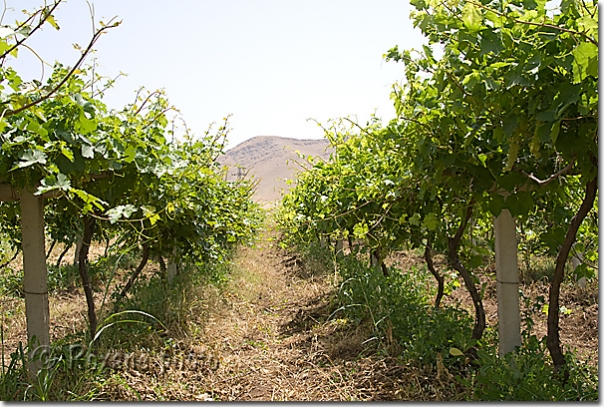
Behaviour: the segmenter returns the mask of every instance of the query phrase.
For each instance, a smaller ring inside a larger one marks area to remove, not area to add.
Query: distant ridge
[[[236,180],[238,175],[247,171],[248,177],[253,175],[255,179],[260,180],[253,198],[256,202],[263,203],[272,202],[281,199],[281,191],[287,192],[290,187],[285,180],[295,178],[297,172],[303,169],[293,161],[299,160],[295,150],[305,155],[310,155],[328,160],[332,150],[327,139],[297,139],[275,136],[256,136],[241,143],[228,151],[218,159],[219,163],[229,168],[227,178],[229,180]],[[238,170],[237,166],[242,166],[244,170]]]

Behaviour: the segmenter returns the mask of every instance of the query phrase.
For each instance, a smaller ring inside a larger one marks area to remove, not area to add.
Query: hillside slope
[[[252,199],[262,204],[281,199],[281,192],[290,190],[285,180],[295,178],[297,172],[303,169],[295,161],[305,164],[298,157],[296,150],[305,155],[310,155],[328,160],[332,150],[329,146],[329,142],[325,139],[309,139],[303,140],[272,136],[257,136],[246,141],[227,151],[225,155],[217,159],[221,164],[228,167],[227,179],[232,181],[237,179],[238,174],[248,172],[248,177],[252,176],[260,181]],[[240,171],[237,166],[244,167]]]

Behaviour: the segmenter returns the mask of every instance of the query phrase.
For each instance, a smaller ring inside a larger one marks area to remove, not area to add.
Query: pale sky
[[[101,37],[95,48],[100,74],[113,77],[122,72],[126,73],[107,94],[104,100],[110,107],[119,108],[133,101],[136,89],[143,85],[150,90],[164,88],[172,104],[178,108],[194,134],[202,135],[212,121],[219,123],[227,114],[232,114],[229,148],[259,134],[298,138],[318,138],[323,136],[322,130],[306,118],[322,120],[355,114],[363,124],[374,111],[385,120],[393,119],[394,111],[389,96],[392,84],[403,79],[402,65],[383,61],[382,55],[397,44],[400,49],[419,48],[427,42],[409,18],[410,5],[407,0],[181,0],[93,0],[96,22],[117,16],[123,23]],[[93,34],[89,10],[86,0],[67,0],[55,15],[61,28],[58,32],[49,27],[31,37],[27,43],[50,65],[56,60],[71,66],[80,55],[71,44],[86,45]],[[40,61],[23,48],[18,59],[12,64],[25,80],[41,77]],[[6,0],[7,6],[17,10],[6,15],[3,24],[13,24],[16,17],[23,20],[20,10],[42,5],[43,0]]]

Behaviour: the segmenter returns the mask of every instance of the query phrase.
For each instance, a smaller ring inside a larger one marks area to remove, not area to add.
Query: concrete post
[[[30,355],[34,356],[38,355],[43,359],[29,363],[29,369],[30,377],[35,377],[37,373],[43,366],[43,360],[50,345],[49,324],[49,312],[44,227],[43,198],[38,197],[27,191],[23,191],[20,196],[22,239],[24,276],[23,287],[25,297],[28,341],[30,344],[34,336],[36,340],[33,344]]]
[[[176,248],[175,248],[170,258],[168,258],[167,273],[167,280],[170,285],[177,273],[177,264],[176,262],[177,252]]]
[[[379,269],[380,268],[380,264],[378,258],[372,253],[374,252],[370,252],[370,267],[373,268]]]
[[[337,239],[335,245],[335,252],[336,256],[342,256],[343,254],[343,239],[339,238],[341,239]]]
[[[517,257],[517,246],[515,221],[508,210],[504,209],[494,220],[496,264],[497,272],[497,283],[499,346],[499,352],[500,356],[512,351],[521,344],[519,297],[519,283]]]
[[[76,245],[74,255],[73,265],[76,267],[78,266],[79,262],[79,258],[83,243],[82,239],[82,235],[77,238]]]
[[[581,265],[584,259],[582,253],[578,253],[572,257],[571,258],[571,264],[574,271],[575,269]],[[586,287],[586,277],[582,277],[577,280],[577,283],[581,288],[585,289]],[[575,245],[573,243],[573,250]]]

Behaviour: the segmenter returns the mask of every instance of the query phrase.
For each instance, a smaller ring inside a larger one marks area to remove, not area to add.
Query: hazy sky
[[[106,95],[105,102],[111,107],[120,108],[134,99],[136,89],[143,86],[151,90],[164,87],[172,104],[178,107],[194,134],[202,134],[209,125],[232,113],[229,147],[257,135],[274,135],[298,138],[322,138],[322,131],[306,118],[322,120],[355,114],[363,124],[377,108],[377,115],[387,120],[395,115],[389,96],[391,84],[402,79],[402,65],[384,62],[382,56],[390,47],[419,48],[425,41],[418,29],[413,29],[409,16],[410,7],[407,0],[301,0],[297,1],[271,0],[92,0],[96,19],[107,21],[116,15],[123,24],[101,37],[95,48],[100,74],[113,77],[120,72],[126,73]],[[44,59],[51,64],[56,60],[71,66],[80,55],[71,44],[87,45],[92,33],[90,14],[86,0],[67,0],[55,15],[61,28],[58,32],[48,27],[26,42]],[[15,65],[25,79],[39,78],[42,73],[39,61],[23,48]],[[22,9],[29,9],[42,4],[44,0],[7,0],[7,5],[16,10],[5,17],[4,24],[12,24]]]

